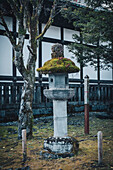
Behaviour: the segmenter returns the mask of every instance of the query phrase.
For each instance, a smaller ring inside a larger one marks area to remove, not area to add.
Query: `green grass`
[[[113,120],[107,119],[99,119],[94,116],[90,118],[90,131],[89,135],[85,135],[84,132],[84,116],[80,114],[78,116],[78,114],[72,117],[68,117],[68,132],[69,136],[71,136],[75,138],[79,141],[79,150],[78,154],[72,157],[62,158],[50,160],[44,160],[40,155],[40,153],[43,149],[43,143],[44,139],[48,137],[53,136],[53,130],[52,119],[50,119],[45,123],[42,121],[38,120],[36,125],[34,123],[33,130],[33,139],[27,141],[27,156],[28,158],[24,166],[22,162],[22,141],[17,139],[17,134],[11,134],[8,129],[11,128],[17,131],[17,127],[15,126],[0,126],[0,168],[3,169],[13,168],[14,169],[19,168],[25,166],[29,166],[32,170],[41,170],[46,169],[56,170],[60,169],[67,170],[79,169],[77,170],[90,169],[88,170],[96,169],[94,170],[102,169],[106,170],[113,169]],[[102,131],[103,135],[103,164],[100,168],[98,165],[98,155],[97,140],[97,136],[96,136],[98,131]]]

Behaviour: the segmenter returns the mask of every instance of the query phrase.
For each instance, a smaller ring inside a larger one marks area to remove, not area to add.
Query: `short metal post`
[[[27,158],[27,149],[26,136],[26,129],[23,129],[22,132],[22,148],[23,158],[23,162],[25,162]]]
[[[102,141],[102,132],[100,130],[97,135],[98,137],[98,163],[99,165],[102,164],[103,154]]]
[[[84,102],[85,114],[84,118],[85,116],[85,129],[84,130],[85,134],[89,134],[89,77],[87,74],[84,79]]]

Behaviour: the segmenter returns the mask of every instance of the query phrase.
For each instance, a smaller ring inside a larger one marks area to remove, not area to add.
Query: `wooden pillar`
[[[83,62],[81,60],[80,67],[80,79],[83,80]],[[80,39],[80,44],[83,44],[83,36],[81,32],[80,33],[80,37],[81,41]],[[83,56],[83,49],[81,52],[81,56]],[[81,82],[81,84],[82,84],[82,83]]]
[[[113,79],[113,60],[112,62],[112,81]]]
[[[64,36],[63,27],[61,27],[61,40],[63,46],[64,44]]]
[[[100,60],[98,55],[97,60],[97,74],[98,84],[100,84]]]
[[[84,130],[85,134],[89,134],[89,78],[87,74],[84,79],[84,102],[85,114],[84,119],[85,117],[85,125]]]
[[[112,59],[112,81],[113,79],[113,57]],[[113,40],[112,42],[112,52],[113,50]]]
[[[17,18],[13,17],[13,31],[15,42],[17,37],[16,30],[16,19]],[[16,77],[16,67],[14,63],[14,61],[12,65],[13,65],[12,73],[13,77]],[[13,57],[12,62],[15,56],[14,48],[13,50],[12,48],[12,55],[13,53],[12,59]],[[14,78],[14,83],[16,81]]]
[[[80,79],[83,80],[83,66],[84,65],[80,64]]]
[[[39,40],[39,54],[38,63],[38,67],[42,67],[42,42],[43,41]],[[42,91],[42,76],[39,72],[38,74],[40,87],[41,89],[40,90]],[[39,22],[39,35],[42,31],[42,23]],[[40,97],[42,98],[41,95]]]
[[[39,67],[42,67],[42,42],[43,41],[39,40],[39,59],[38,57],[39,63]],[[43,24],[39,23],[39,35],[42,31],[42,25]]]
[[[61,42],[63,46],[63,55],[64,53],[64,31],[62,26],[60,29],[60,34]]]

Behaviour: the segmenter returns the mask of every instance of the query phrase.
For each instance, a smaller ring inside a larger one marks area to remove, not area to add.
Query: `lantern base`
[[[62,137],[64,138],[58,137],[50,137],[45,140],[44,141],[44,149],[45,149],[51,153],[60,154],[75,153],[77,153],[79,147],[79,143],[78,142],[75,138],[69,137]]]

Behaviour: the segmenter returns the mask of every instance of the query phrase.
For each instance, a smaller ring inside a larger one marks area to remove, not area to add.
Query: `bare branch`
[[[1,21],[0,24],[0,25],[4,27],[4,25]]]
[[[0,25],[2,25],[4,27],[7,34],[7,36],[9,39],[14,48],[15,48],[16,44],[15,38],[13,36],[11,32],[10,32],[8,27],[2,14],[0,10],[0,17],[2,21],[2,24],[0,21]]]
[[[46,32],[52,23],[52,18],[49,18],[49,19],[44,28],[41,34],[39,34],[36,38],[36,40],[40,39]]]
[[[44,28],[41,34],[38,35],[35,39],[37,40],[41,38],[46,32],[47,30],[50,26],[52,24],[55,13],[56,8],[57,4],[57,0],[54,0],[53,4],[53,8],[51,9],[50,16],[47,23]]]

